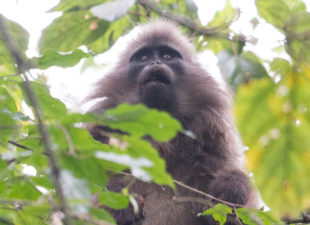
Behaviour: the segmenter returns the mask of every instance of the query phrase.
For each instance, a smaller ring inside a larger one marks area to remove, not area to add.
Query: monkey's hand
[[[246,205],[250,197],[251,193],[251,188],[247,177],[242,171],[238,170],[232,170],[230,171],[223,171],[218,173],[215,178],[211,183],[209,187],[209,193],[215,197],[216,197],[222,200],[233,203],[242,205]]]

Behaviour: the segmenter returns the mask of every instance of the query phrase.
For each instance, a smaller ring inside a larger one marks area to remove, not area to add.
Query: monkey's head
[[[169,112],[174,116],[180,119],[190,113],[189,118],[198,111],[211,104],[215,104],[222,105],[221,91],[219,91],[218,85],[200,66],[193,58],[194,50],[193,46],[174,24],[169,22],[160,20],[138,27],[137,35],[129,43],[126,49],[121,55],[119,61],[114,69],[101,80],[97,84],[97,88],[92,98],[106,97],[102,103],[97,104],[94,110],[100,113],[105,109],[110,108],[122,103],[136,104],[141,103],[149,107]],[[221,92],[215,94],[212,92]]]

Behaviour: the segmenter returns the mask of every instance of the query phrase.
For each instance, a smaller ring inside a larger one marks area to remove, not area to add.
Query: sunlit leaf
[[[28,47],[29,35],[27,31],[22,27],[18,24],[12,21],[8,20],[0,14],[0,18],[1,17],[4,19],[5,23],[5,28],[6,28],[9,35],[10,35],[12,44],[20,51],[21,51],[22,57],[26,58],[25,54],[24,53],[27,49]],[[7,48],[3,38],[0,34],[0,76],[3,75],[9,75],[16,74],[18,71],[15,64],[15,59],[13,59],[10,52]]]
[[[287,5],[290,10],[292,14],[297,13],[304,12],[306,11],[306,7],[305,3],[301,0],[283,0],[283,2]]]
[[[287,19],[290,15],[290,11],[289,7],[285,4],[283,0],[272,1],[268,0],[256,0],[256,5],[260,16],[266,20],[268,22],[278,27],[283,27]]]
[[[75,11],[73,12],[69,12],[64,14],[60,17],[54,20],[54,22],[43,31],[43,34],[40,40],[40,52],[44,53],[48,49],[53,49],[57,51],[64,52],[72,51],[82,45],[87,45],[95,41],[103,35],[109,27],[110,23],[106,21],[101,20],[91,15],[91,13],[87,11]]]
[[[233,19],[237,17],[238,13],[237,13],[238,11],[231,6],[230,1],[227,1],[226,5],[223,10],[217,12],[214,17],[212,21],[209,22],[207,26],[212,28],[215,27],[222,26],[227,23],[231,22]]]
[[[274,225],[279,225],[284,223],[279,221],[278,221],[272,217],[270,212],[264,212],[260,210],[253,209],[239,208],[240,209],[236,209],[237,213],[237,216],[241,219],[244,224],[251,225],[263,224]]]

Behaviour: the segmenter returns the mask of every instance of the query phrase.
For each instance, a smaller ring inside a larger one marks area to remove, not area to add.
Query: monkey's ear
[[[91,124],[87,124],[85,127],[89,132],[95,140],[102,142],[104,144],[108,144],[109,141],[109,137],[103,126]]]

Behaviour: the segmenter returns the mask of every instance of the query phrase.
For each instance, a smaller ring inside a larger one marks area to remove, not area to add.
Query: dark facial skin
[[[131,81],[137,84],[139,91],[141,102],[149,107],[171,112],[176,104],[175,90],[174,86],[176,81],[182,73],[183,61],[182,55],[174,49],[167,46],[158,46],[150,48],[142,48],[130,57],[130,64],[129,77]]]

